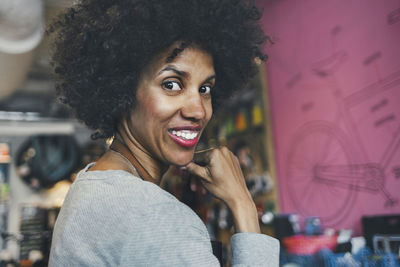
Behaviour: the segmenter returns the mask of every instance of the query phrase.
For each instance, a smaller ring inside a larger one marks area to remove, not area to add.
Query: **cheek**
[[[205,106],[206,112],[206,123],[208,123],[212,117],[213,113],[213,109],[212,106],[211,101]]]
[[[177,108],[176,103],[172,103],[165,98],[161,96],[157,97],[147,97],[141,100],[142,111],[142,115],[146,121],[144,123],[156,124],[165,120],[167,120],[176,112]]]

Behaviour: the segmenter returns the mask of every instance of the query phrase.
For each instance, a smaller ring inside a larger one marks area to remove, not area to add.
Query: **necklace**
[[[118,153],[130,162],[135,168],[137,172],[142,179],[146,181],[154,182],[154,180],[152,177],[148,172],[143,166],[131,152],[126,145],[117,139],[114,139],[110,147],[110,149]]]
[[[110,152],[111,152],[118,155],[119,158],[123,160],[126,164],[128,169],[128,173],[129,172],[140,178],[141,178],[137,170],[131,162],[124,156],[120,153],[114,150],[111,150],[110,148]]]

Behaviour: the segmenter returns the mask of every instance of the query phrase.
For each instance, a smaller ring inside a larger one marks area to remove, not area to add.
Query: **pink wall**
[[[353,228],[360,235],[360,219],[362,215],[400,213],[400,202],[394,201],[400,198],[400,0],[343,0],[331,1],[309,0],[263,0],[264,12],[263,22],[266,31],[276,43],[265,47],[269,57],[267,71],[278,177],[281,212],[294,212],[306,216],[316,215],[322,217],[324,226],[338,228]]]

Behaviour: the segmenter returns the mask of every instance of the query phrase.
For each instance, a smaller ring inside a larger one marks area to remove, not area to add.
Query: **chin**
[[[190,160],[180,161],[176,161],[172,162],[172,164],[178,167],[182,167],[188,165],[192,160],[191,158]]]
[[[194,153],[192,152],[189,153],[184,153],[187,155],[178,155],[178,153],[172,158],[173,159],[169,162],[173,165],[180,167],[185,166],[190,163],[193,159],[193,157]]]

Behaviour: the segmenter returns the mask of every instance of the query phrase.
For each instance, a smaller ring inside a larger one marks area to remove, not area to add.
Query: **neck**
[[[118,133],[115,138],[124,144],[151,176],[153,180],[152,182],[159,185],[161,180],[162,175],[167,171],[168,165],[154,158],[136,139],[132,134],[130,129],[126,121],[123,121],[118,129]]]

